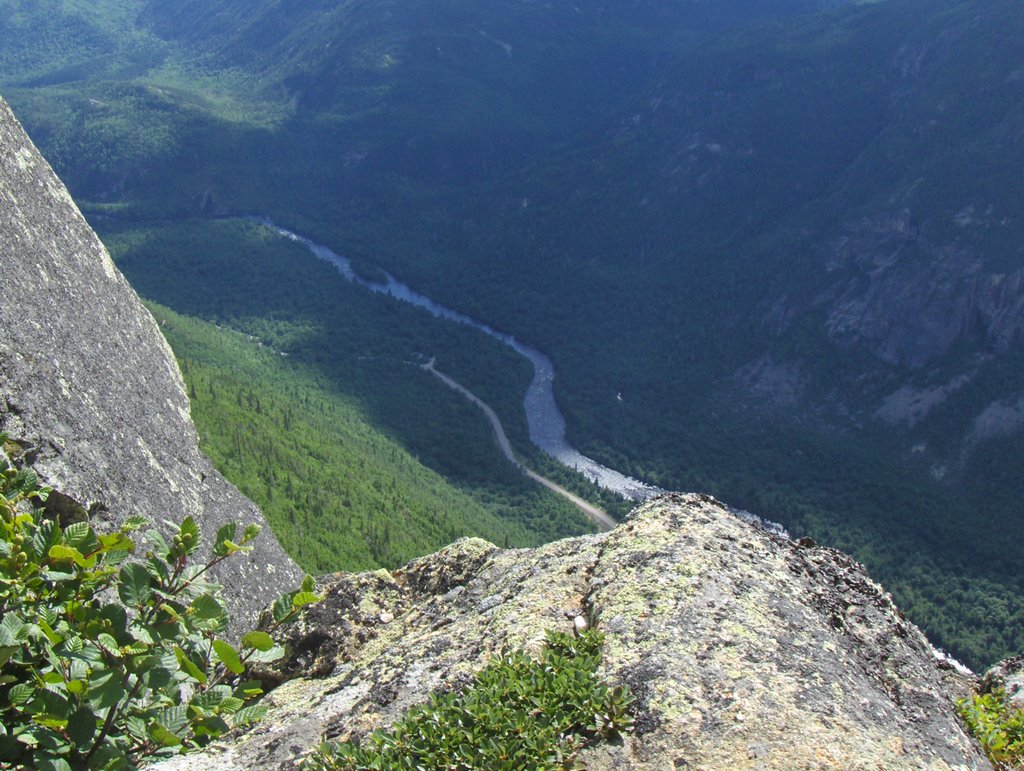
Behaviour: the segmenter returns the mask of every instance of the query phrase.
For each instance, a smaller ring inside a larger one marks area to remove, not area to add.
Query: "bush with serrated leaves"
[[[155,529],[145,534],[143,555],[134,535],[146,522],[135,517],[114,533],[97,533],[86,520],[63,526],[37,507],[49,494],[31,469],[15,467],[8,456],[7,436],[0,434],[0,599],[0,764],[43,769],[134,768],[144,761],[200,748],[230,729],[259,719],[266,709],[254,703],[262,693],[260,682],[244,679],[248,663],[273,661],[284,654],[271,636],[278,626],[294,618],[302,607],[318,600],[310,576],[299,589],[275,601],[271,629],[246,633],[237,647],[224,639],[228,619],[216,585],[209,580],[208,570],[230,556],[246,550],[261,528],[256,525],[222,527],[216,535],[210,559],[201,565],[190,560],[202,544],[198,527],[190,516],[179,525],[166,524],[173,534],[169,540]]]
[[[961,699],[957,703],[960,714],[969,730],[980,742],[988,757],[999,769],[1024,769],[1024,710],[1011,706],[1004,689],[997,689],[991,692],[974,696],[969,699]]]
[[[630,709],[634,700],[627,686],[610,687],[597,674],[603,635],[592,628],[575,635],[549,630],[545,647],[537,660],[522,651],[505,650],[477,675],[473,683],[464,691],[432,695],[428,704],[413,709],[389,730],[373,731],[364,742],[325,743],[303,764],[304,771],[333,771],[365,769],[483,769],[513,771],[520,769],[551,770],[573,768],[579,750],[598,741],[615,739],[634,725]]]

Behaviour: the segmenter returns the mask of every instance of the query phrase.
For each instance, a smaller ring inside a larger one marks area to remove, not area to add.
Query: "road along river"
[[[530,478],[571,502],[585,514],[600,530],[608,531],[614,528],[617,523],[605,510],[591,504],[550,479],[539,474],[528,468],[516,457],[498,416],[493,409],[465,387],[435,368],[435,359],[431,358],[422,368],[430,372],[451,388],[460,393],[482,410],[492,426],[500,450],[507,460],[519,468]]]
[[[604,488],[631,500],[642,501],[666,491],[604,466],[582,454],[568,443],[565,437],[565,421],[556,404],[553,391],[554,365],[545,354],[516,340],[512,335],[496,330],[486,324],[445,306],[414,290],[385,272],[386,281],[371,281],[358,276],[347,259],[327,247],[279,226],[265,218],[252,218],[274,229],[283,236],[306,246],[315,256],[332,264],[348,280],[370,290],[425,309],[434,316],[472,327],[505,344],[530,361],[534,369],[534,376],[524,397],[524,405],[531,441],[543,451],[565,465],[576,470]],[[487,411],[489,408],[456,383],[458,389]],[[538,482],[550,487],[555,483],[539,477]],[[523,469],[533,478],[540,476]],[[514,456],[510,459],[521,466]]]

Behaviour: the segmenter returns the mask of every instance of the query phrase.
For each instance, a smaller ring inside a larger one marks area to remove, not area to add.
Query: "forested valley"
[[[0,1],[0,90],[54,166],[134,287],[149,301],[182,365],[205,448],[221,469],[266,510],[281,541],[309,571],[391,566],[468,533],[518,547],[589,530],[578,511],[529,482],[501,458],[480,412],[417,366],[425,356],[496,409],[519,454],[621,517],[628,509],[532,449],[521,410],[530,364],[494,341],[348,284],[298,245],[241,216],[266,215],[351,257],[360,272],[389,271],[427,294],[545,351],[558,368],[555,387],[573,445],[605,464],[665,488],[705,491],[861,559],[930,638],[976,668],[1019,649],[1024,635],[1024,519],[1019,459],[1024,448],[1024,353],[1018,288],[1024,265],[1024,139],[1024,25],[1016,3],[954,0],[602,3],[581,9],[572,5],[410,0],[387,11],[373,0],[304,5],[293,13],[267,0],[240,11],[228,0],[60,3]]]

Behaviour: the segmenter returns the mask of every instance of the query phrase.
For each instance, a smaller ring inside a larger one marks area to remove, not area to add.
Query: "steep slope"
[[[787,389],[780,362],[775,402],[865,419],[881,406],[891,383],[910,379],[927,365],[941,365],[928,384],[943,385],[954,356],[965,352],[959,375],[981,358],[1008,353],[1020,336],[1019,271],[1021,267],[1021,188],[1011,170],[1019,168],[1024,150],[1014,129],[1024,113],[1024,84],[1020,72],[1022,18],[1013,2],[934,4],[900,0],[831,16],[748,31],[689,53],[588,146],[555,155],[502,187],[500,203],[482,215],[473,232],[494,247],[476,254],[479,266],[469,280],[477,305],[514,316],[500,289],[513,274],[547,308],[560,308],[568,281],[584,284],[583,298],[616,300],[610,306],[584,303],[569,323],[597,328],[597,345],[610,347],[606,377],[644,397],[649,391],[631,369],[636,328],[649,325],[670,377],[684,377],[699,350],[701,377],[728,375],[762,355],[788,364],[802,375]],[[555,346],[567,337],[554,310],[516,321]],[[464,270],[467,252],[458,251],[418,271],[414,259],[407,267],[425,280],[456,263]],[[834,371],[847,358],[851,375],[865,375],[861,353],[875,359],[869,379],[844,390]],[[773,387],[769,377],[744,369],[736,379],[761,386],[758,399]],[[569,369],[592,357],[566,351]],[[709,327],[692,323],[713,312],[721,321]],[[694,287],[683,308],[677,298]],[[738,331],[755,339],[733,341]]]
[[[172,354],[154,322],[77,209],[63,185],[36,150],[5,103],[0,101],[0,230],[4,274],[0,294],[0,427],[24,448],[37,473],[57,491],[47,505],[60,511],[87,510],[99,521],[121,522],[130,515],[144,515],[158,523],[193,515],[208,535],[230,520],[265,524],[261,512],[222,477],[200,452],[182,379]],[[251,623],[262,608],[286,587],[300,583],[302,575],[267,528],[249,555],[223,564],[220,574],[235,621]]]
[[[470,534],[513,546],[533,546],[564,535],[564,531],[536,532],[514,516],[512,495],[497,512],[424,465],[396,441],[372,425],[364,411],[308,367],[241,334],[181,316],[156,305],[152,309],[181,366],[189,391],[193,415],[203,447],[220,470],[261,507],[288,552],[309,573],[394,567]],[[519,505],[536,516],[545,506],[536,498]]]
[[[175,52],[101,82],[87,73],[45,87],[7,71],[41,141],[95,214],[128,217],[261,211],[366,262],[380,262],[410,283],[543,349],[558,364],[557,392],[575,444],[601,460],[669,488],[705,490],[854,552],[889,582],[908,611],[944,644],[979,666],[1015,645],[1024,621],[1021,554],[1004,545],[1024,538],[1018,458],[1024,450],[1024,350],[1020,347],[1021,193],[1021,13],[1014,2],[895,0],[877,3],[599,3],[445,2],[149,2],[135,23],[150,37],[137,50]],[[253,118],[255,97],[276,103],[271,119]],[[60,23],[57,12],[37,19],[43,39]],[[194,67],[167,88],[171,60]],[[836,8],[824,17],[800,12]]]
[[[752,20],[785,18],[845,4],[845,0],[779,0],[768,5],[747,0],[715,4],[686,2],[653,3],[612,0],[594,4],[509,2],[346,0],[342,2],[174,2],[134,0],[127,5],[95,0],[86,13],[52,4],[23,8],[9,0],[11,20],[0,32],[16,38],[20,48],[47,52],[46,57],[13,55],[0,65],[0,82],[22,117],[33,117],[33,135],[62,160],[61,173],[77,196],[106,199],[113,192],[133,198],[160,195],[166,208],[184,203],[167,190],[200,200],[207,191],[222,207],[271,209],[291,200],[299,215],[320,206],[339,207],[351,215],[368,205],[415,208],[450,188],[493,181],[563,143],[574,143],[695,42]],[[141,143],[160,165],[175,154],[166,174],[146,174],[135,151]],[[81,162],[82,151],[103,157],[104,175]],[[209,132],[236,132],[229,142],[210,140]],[[95,54],[105,44],[111,54],[105,59]],[[145,129],[132,133],[124,118]],[[233,167],[230,179],[215,171]],[[211,114],[229,122],[209,124]],[[46,67],[55,59],[68,64]]]
[[[1019,273],[1024,267],[1019,170],[1024,164],[1018,126],[1024,117],[1022,19],[1017,4],[893,0],[826,16],[749,29],[683,53],[678,63],[582,146],[562,150],[503,182],[456,223],[438,214],[429,254],[393,248],[387,263],[408,281],[537,344],[558,362],[560,395],[577,446],[670,489],[709,489],[730,501],[855,552],[886,579],[923,625],[978,665],[993,645],[964,632],[974,611],[958,601],[961,579],[992,588],[1011,604],[1002,639],[1011,646],[1021,627],[1020,554],[1001,545],[1024,537],[1017,459],[1021,451],[1022,297]]]
[[[294,632],[285,674],[294,678],[270,694],[271,711],[263,724],[216,751],[163,764],[164,769],[290,768],[326,735],[334,739],[360,738],[374,728],[387,725],[434,690],[458,688],[504,646],[537,648],[547,629],[566,629],[574,615],[599,613],[605,641],[601,675],[610,683],[627,683],[636,695],[636,730],[619,745],[605,745],[582,755],[587,768],[822,769],[981,769],[990,767],[957,718],[952,698],[966,692],[969,681],[938,660],[922,634],[902,617],[889,596],[850,558],[834,550],[788,541],[740,521],[707,496],[667,496],[645,505],[611,533],[565,540],[532,550],[506,550],[469,538],[392,573],[337,574],[321,580],[327,596]]]

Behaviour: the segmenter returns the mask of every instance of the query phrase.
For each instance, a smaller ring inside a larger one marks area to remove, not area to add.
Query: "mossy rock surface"
[[[637,697],[635,730],[623,743],[587,750],[582,758],[589,768],[697,768],[972,769],[989,767],[976,744],[964,733],[953,702],[973,684],[940,662],[928,642],[856,562],[840,552],[775,536],[736,518],[709,496],[669,495],[645,504],[611,533],[568,539],[530,550],[505,550],[468,538],[392,573],[337,574],[320,579],[327,598],[291,634],[292,653],[276,674],[286,681],[270,695],[271,715],[251,731],[198,757],[178,759],[167,768],[289,768],[322,739],[358,739],[377,727],[386,726],[437,689],[460,688],[504,646],[538,650],[547,628],[569,628],[573,616],[598,610],[606,638],[602,675],[610,684],[627,683]]]

